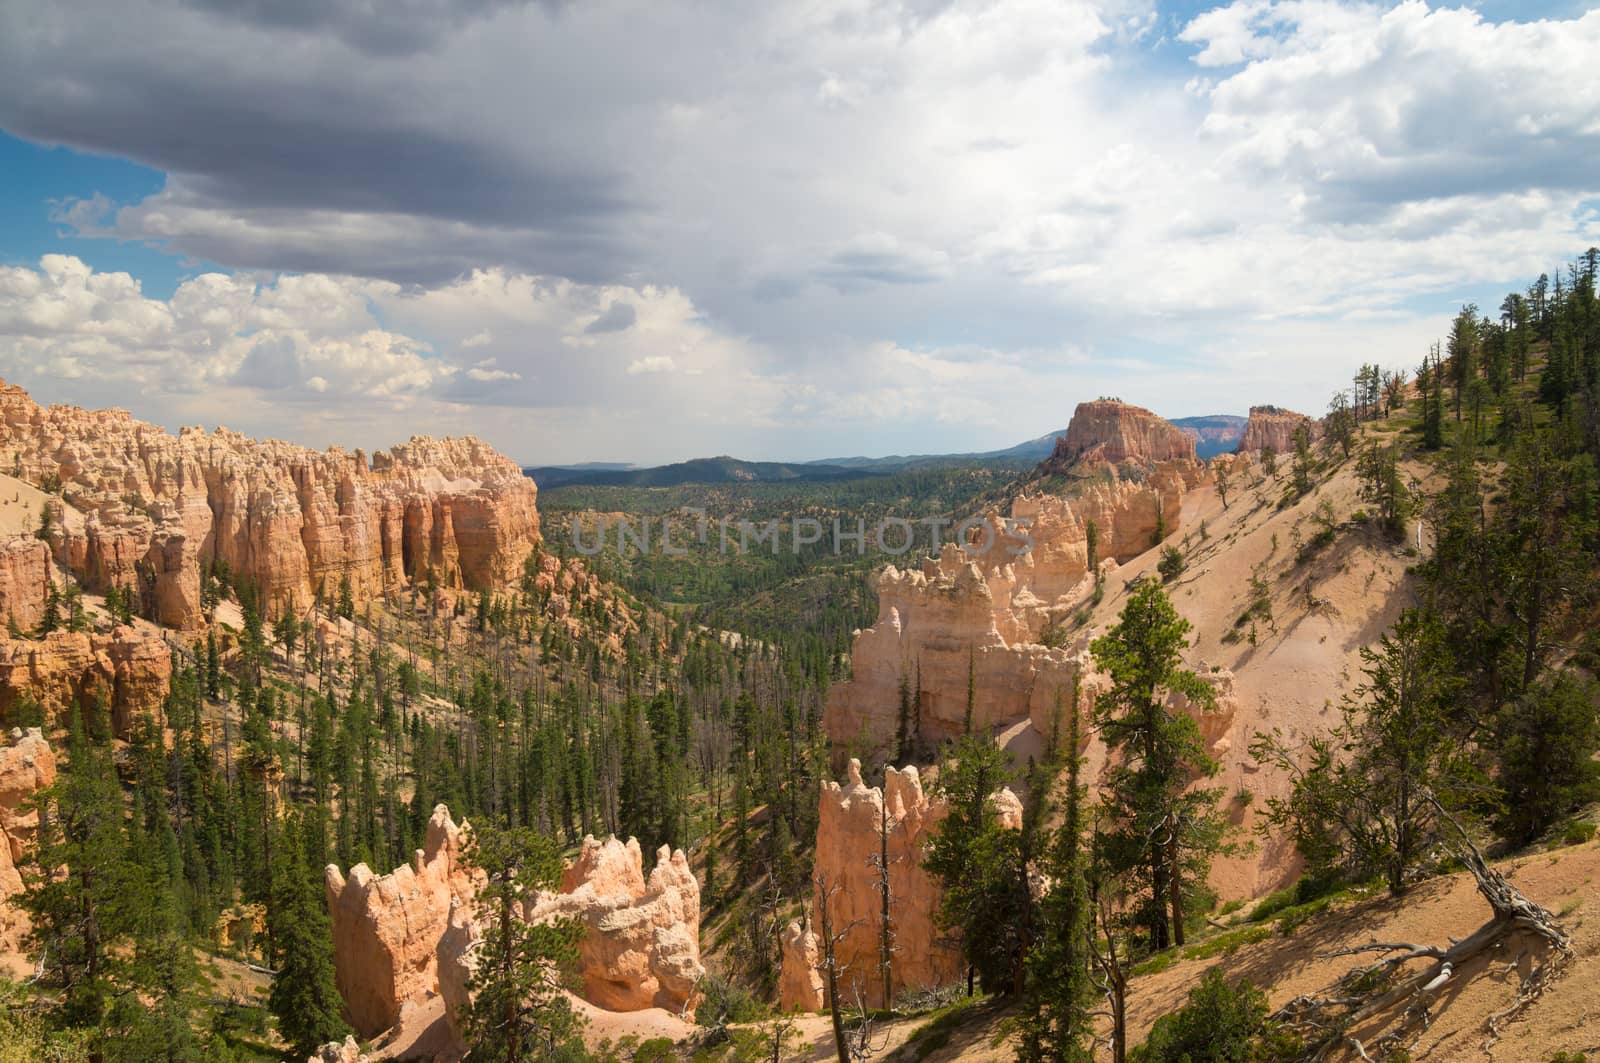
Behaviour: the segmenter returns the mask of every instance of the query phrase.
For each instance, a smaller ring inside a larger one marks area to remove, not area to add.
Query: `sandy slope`
[[[1286,458],[1275,477],[1263,477],[1258,469],[1236,476],[1226,510],[1211,484],[1186,496],[1180,534],[1168,543],[1183,546],[1189,567],[1167,589],[1179,613],[1192,623],[1190,663],[1200,671],[1216,666],[1232,669],[1240,708],[1214,750],[1223,770],[1211,785],[1220,786],[1242,840],[1249,840],[1264,799],[1282,793],[1286,781],[1258,771],[1247,751],[1255,732],[1279,729],[1291,738],[1326,729],[1336,720],[1339,700],[1361,682],[1359,649],[1374,642],[1413,600],[1415,579],[1405,572],[1416,559],[1369,524],[1345,524],[1332,544],[1298,561],[1296,542],[1309,542],[1319,529],[1313,518],[1326,501],[1339,523],[1363,508],[1353,461],[1345,462],[1305,498],[1279,511],[1277,504],[1289,482]],[[1296,854],[1284,843],[1256,840],[1254,852],[1218,861],[1211,880],[1223,898],[1253,896],[1280,887],[1297,873]],[[1154,570],[1160,551],[1153,550],[1118,569],[1090,622],[1097,635],[1113,625],[1127,600],[1125,581]],[[1252,574],[1259,572],[1270,588],[1273,623],[1255,623],[1256,645],[1249,644],[1249,627],[1234,627],[1250,603]],[[1248,805],[1234,799],[1242,790],[1250,794]],[[1098,770],[1098,757],[1091,751],[1090,772]]]

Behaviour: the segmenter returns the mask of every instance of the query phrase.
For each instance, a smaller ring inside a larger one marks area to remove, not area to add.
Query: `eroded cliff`
[[[61,499],[84,516],[80,527],[61,521],[48,538],[54,558],[93,591],[122,586],[137,591],[144,614],[173,627],[192,627],[200,622],[201,565],[216,560],[258,588],[270,610],[306,606],[320,593],[336,595],[346,580],[357,603],[396,585],[430,578],[441,586],[489,587],[517,577],[539,534],[535,487],[515,463],[475,438],[418,438],[372,455],[332,448],[322,453],[275,440],[255,440],[224,429],[184,428],[176,437],[123,411],[38,405],[20,388],[0,384],[0,456],[15,474],[34,484],[59,484]]]

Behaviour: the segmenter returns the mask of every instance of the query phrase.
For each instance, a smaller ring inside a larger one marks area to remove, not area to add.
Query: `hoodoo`
[[[420,436],[374,455],[334,448],[320,452],[274,440],[255,440],[225,429],[184,428],[176,437],[121,410],[92,411],[70,406],[41,407],[19,387],[0,384],[0,454],[31,483],[59,483],[61,500],[82,516],[81,523],[58,521],[48,538],[54,558],[92,590],[131,588],[141,597],[144,613],[170,627],[193,627],[201,621],[202,565],[216,560],[258,588],[270,610],[306,607],[318,596],[335,596],[346,581],[357,604],[398,585],[430,578],[441,586],[494,587],[517,577],[539,536],[535,485],[516,464],[475,438],[434,439]]]

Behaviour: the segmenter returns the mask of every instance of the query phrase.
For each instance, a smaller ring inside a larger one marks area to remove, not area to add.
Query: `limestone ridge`
[[[201,564],[217,558],[259,589],[270,611],[308,606],[319,590],[335,594],[346,577],[356,603],[430,574],[442,587],[484,588],[513,579],[539,538],[535,485],[515,463],[472,436],[439,440],[420,436],[372,456],[335,447],[321,452],[274,440],[253,440],[231,430],[184,428],[176,436],[121,411],[38,405],[21,388],[0,383],[0,464],[33,483],[59,481],[64,502],[84,515],[80,526],[62,520],[50,537],[50,552],[91,590],[130,586],[140,593],[148,615],[168,626],[191,629],[200,623]]]

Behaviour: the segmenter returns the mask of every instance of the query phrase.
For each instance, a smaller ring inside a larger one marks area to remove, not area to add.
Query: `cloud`
[[[637,312],[631,304],[623,302],[615,302],[585,327],[584,332],[591,335],[624,331],[634,325],[637,319]]]
[[[653,355],[630,362],[626,371],[628,375],[633,375],[662,373],[675,371],[677,367],[675,360],[669,355]]]
[[[1491,22],[1469,9],[1331,0],[1235,0],[1188,18],[1146,0],[820,0],[808,4],[632,5],[413,0],[394,6],[300,0],[87,0],[30,11],[0,4],[0,126],[28,138],[141,160],[168,173],[159,193],[122,205],[94,196],[55,207],[62,227],[150,243],[243,272],[192,278],[169,301],[143,299],[133,279],[101,273],[70,282],[43,265],[7,282],[50,292],[21,298],[6,332],[81,393],[92,391],[95,358],[115,358],[150,396],[227,385],[291,419],[337,397],[376,424],[386,403],[410,402],[408,416],[498,433],[544,458],[643,457],[646,428],[671,424],[681,456],[748,445],[765,453],[846,452],[852,439],[860,450],[998,445],[1058,427],[1080,396],[1116,383],[1117,367],[1149,367],[1148,403],[1180,413],[1243,408],[1255,396],[1313,407],[1343,369],[1309,355],[1334,350],[1325,329],[1347,327],[1367,346],[1345,359],[1414,363],[1423,301],[1441,321],[1464,291],[1521,283],[1599,239],[1599,11],[1564,20]],[[1208,380],[1200,350],[1270,351],[1223,384]],[[70,340],[35,336],[56,320],[76,321]]]

